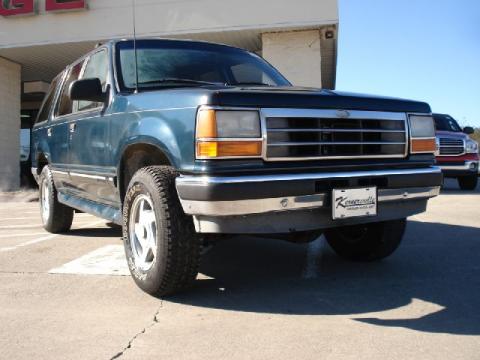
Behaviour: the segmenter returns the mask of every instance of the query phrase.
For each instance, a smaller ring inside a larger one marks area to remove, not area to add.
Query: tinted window
[[[57,76],[52,82],[49,89],[43,104],[37,117],[35,123],[39,123],[48,120],[48,116],[49,116],[52,105],[52,103],[54,99],[56,91],[55,91],[59,81],[59,78],[62,76]]]
[[[86,65],[82,78],[99,78],[102,84],[102,87],[105,92],[106,87],[108,72],[108,56],[106,50],[102,50],[92,55],[89,59]],[[102,103],[96,102],[84,101],[80,101],[78,105],[78,109],[79,111],[91,109],[96,108],[102,106]]]
[[[196,86],[207,85],[200,82],[212,83],[216,85],[232,85],[247,84],[282,85],[287,86],[291,84],[276,70],[261,58],[244,50],[219,45],[203,43],[157,40],[139,40],[137,44],[138,86],[144,89],[165,86]],[[132,41],[117,43],[117,63],[120,70],[118,76],[120,84],[123,89],[130,90],[134,89],[136,81],[135,70],[135,56]],[[175,83],[175,80],[183,80]]]
[[[72,82],[78,80],[82,67],[83,62],[80,62],[71,68],[66,80],[65,80],[60,97],[59,104],[56,111],[56,115],[59,116],[71,114],[73,110],[73,103],[69,96],[69,88]]]
[[[445,131],[458,132],[462,132],[461,128],[458,124],[455,119],[454,119],[448,115],[434,115],[435,124],[437,130]]]

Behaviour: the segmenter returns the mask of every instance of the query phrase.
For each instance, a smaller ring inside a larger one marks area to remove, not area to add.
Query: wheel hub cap
[[[42,182],[41,197],[41,209],[42,219],[45,224],[48,220],[50,208],[50,190],[47,182],[46,180]]]
[[[130,246],[134,259],[136,267],[142,270],[149,270],[153,265],[155,261],[157,248],[157,224],[152,202],[149,196],[142,194],[135,198],[130,215],[129,224],[129,232]]]

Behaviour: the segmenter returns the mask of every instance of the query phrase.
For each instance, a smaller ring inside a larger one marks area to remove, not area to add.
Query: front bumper
[[[439,164],[442,171],[446,177],[455,176],[465,176],[472,175],[480,173],[479,162],[477,161],[464,161],[460,162]]]
[[[241,225],[235,226],[235,230],[217,224],[234,223],[242,224],[238,220],[243,217],[247,222],[244,226],[248,227],[256,217],[269,221],[277,221],[268,215],[287,214],[288,227],[276,226],[267,226],[270,232],[281,232],[284,227],[287,232],[292,230],[299,231],[309,228],[335,226],[331,221],[316,221],[316,224],[305,224],[305,215],[300,226],[292,226],[293,212],[297,215],[313,210],[327,214],[330,207],[331,189],[377,186],[378,190],[379,218],[382,206],[391,213],[389,217],[395,217],[394,208],[389,205],[401,203],[416,203],[415,209],[408,210],[408,206],[403,205],[403,212],[397,214],[400,218],[420,212],[417,205],[439,194],[442,177],[440,168],[436,167],[426,168],[339,172],[265,175],[226,177],[197,176],[191,175],[177,178],[176,183],[178,194],[183,208],[186,213],[194,216],[197,231],[208,232],[239,232]],[[255,226],[256,230],[245,228],[244,233],[263,232],[261,226]]]

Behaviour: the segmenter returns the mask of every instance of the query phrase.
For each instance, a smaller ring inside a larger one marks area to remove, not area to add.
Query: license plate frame
[[[335,220],[352,218],[377,216],[378,212],[378,194],[377,187],[362,187],[360,188],[355,188],[333,189],[332,192],[331,202],[332,210],[332,219]]]

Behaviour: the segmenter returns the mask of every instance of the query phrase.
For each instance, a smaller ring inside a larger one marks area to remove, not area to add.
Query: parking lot
[[[146,358],[173,359],[243,359],[250,358],[273,359],[406,359],[480,359],[480,188],[473,192],[460,192],[452,181],[447,183],[442,195],[430,202],[428,213],[411,218],[403,244],[393,256],[383,262],[363,264],[345,262],[334,255],[322,238],[308,245],[296,245],[280,241],[241,237],[220,243],[205,256],[198,280],[191,291],[162,300],[143,294],[129,277],[123,257],[121,230],[87,214],[76,214],[73,229],[69,234],[51,235],[42,230],[37,203],[6,202],[0,206],[0,359],[142,359]]]

